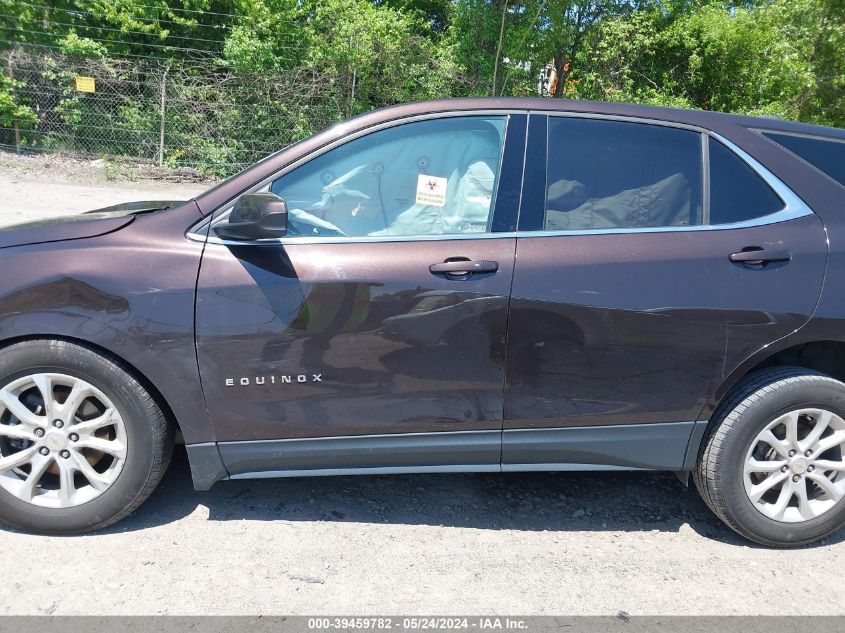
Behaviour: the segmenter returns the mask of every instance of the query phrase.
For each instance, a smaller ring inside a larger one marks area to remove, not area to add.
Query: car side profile
[[[765,546],[799,546],[830,535],[845,523],[845,134],[843,130],[763,118],[620,104],[534,99],[461,99],[407,104],[361,115],[272,155],[190,201],[137,203],[0,230],[0,519],[23,530],[58,534],[100,529],[130,514],[150,495],[166,469],[175,441],[185,441],[194,486],[201,491],[224,479],[357,474],[608,470],[663,470],[693,480],[708,506],[732,529]]]

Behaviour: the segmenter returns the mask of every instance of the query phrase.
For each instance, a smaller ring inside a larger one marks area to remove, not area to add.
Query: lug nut
[[[806,458],[807,457],[810,457],[812,455],[812,451],[810,450],[806,450],[804,454]]]
[[[787,466],[783,466],[781,469],[781,472],[786,472],[788,471],[788,467]]]
[[[792,481],[797,483],[798,482],[800,481],[800,477],[799,475],[795,475],[792,477]]]
[[[70,440],[75,442],[79,440],[79,438],[78,434],[74,433],[70,433],[69,437]]]
[[[50,451],[49,450],[47,447],[42,447],[39,449],[39,453],[42,455],[48,455]]]
[[[807,472],[812,472],[814,471],[814,467],[813,465],[809,465],[807,469]]]
[[[57,419],[58,420],[54,420],[53,425],[57,428],[61,428],[63,427],[63,423],[62,421]]]
[[[38,437],[43,437],[45,433],[44,429],[40,428],[36,428],[34,432],[35,436]]]
[[[791,457],[795,456],[796,452],[795,450],[790,450],[788,454],[789,457]]]
[[[69,456],[70,458],[70,452],[67,450],[63,450],[59,453],[61,457],[67,459]]]

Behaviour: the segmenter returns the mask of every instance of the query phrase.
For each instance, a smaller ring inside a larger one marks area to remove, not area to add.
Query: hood
[[[179,205],[182,201],[145,201],[119,204],[75,215],[45,219],[0,228],[0,249],[9,247],[94,237],[115,231],[131,223],[136,215],[150,213],[170,208]]]

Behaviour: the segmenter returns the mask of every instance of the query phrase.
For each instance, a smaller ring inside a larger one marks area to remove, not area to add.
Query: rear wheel
[[[128,515],[148,497],[164,473],[172,451],[173,432],[157,403],[141,384],[114,359],[65,341],[31,340],[0,349],[0,519],[21,529],[49,533],[76,533],[105,527]]]
[[[710,508],[732,528],[749,539],[769,546],[800,546],[827,536],[845,524],[845,384],[827,376],[801,368],[772,368],[751,375],[739,384],[716,413],[710,433],[702,449],[694,477],[698,488]]]

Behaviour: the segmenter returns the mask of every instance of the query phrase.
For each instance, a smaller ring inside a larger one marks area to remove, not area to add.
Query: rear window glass
[[[764,136],[777,143],[798,156],[845,187],[845,141],[829,140],[824,139],[767,132],[761,132]]]
[[[711,138],[709,142],[710,176],[710,224],[726,224],[740,222],[765,216],[781,210],[784,206],[783,202],[768,185],[749,165],[721,143]]]
[[[550,116],[548,125],[547,176],[545,230],[568,230],[687,226],[699,225],[702,219],[701,150],[699,133],[669,127],[636,123]]]

